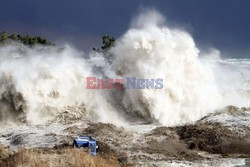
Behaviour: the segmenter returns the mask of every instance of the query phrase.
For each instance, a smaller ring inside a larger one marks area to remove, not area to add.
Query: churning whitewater
[[[105,56],[105,53],[92,52],[88,55],[70,46],[56,47],[46,47],[38,46],[34,48],[30,48],[23,45],[14,43],[10,45],[0,46],[0,116],[1,122],[7,121],[20,122],[24,122],[30,124],[38,124],[45,123],[52,120],[60,113],[64,111],[69,107],[73,108],[70,112],[84,112],[90,118],[98,119],[98,121],[113,123],[117,125],[125,125],[133,121],[141,121],[149,123],[157,123],[168,126],[173,126],[195,121],[208,114],[232,102],[233,97],[226,97],[225,93],[218,85],[218,83],[225,85],[230,80],[230,76],[226,77],[223,72],[215,74],[216,70],[224,71],[219,61],[211,61],[199,55],[199,50],[196,46],[193,39],[190,34],[182,30],[168,27],[163,17],[158,13],[154,11],[148,11],[134,19],[129,30],[117,40],[115,46],[108,51],[109,57]],[[163,78],[163,89],[109,90],[92,90],[86,89],[86,77],[111,78],[123,78],[127,77],[146,78]],[[242,96],[237,93],[237,88],[241,87],[240,83],[239,85],[235,86],[228,85],[227,90],[235,90],[235,96]],[[238,74],[234,74],[234,79],[239,79]]]

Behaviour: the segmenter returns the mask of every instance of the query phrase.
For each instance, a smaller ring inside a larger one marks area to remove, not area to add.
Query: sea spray
[[[120,39],[115,47],[110,51],[114,57],[112,65],[113,69],[122,77],[134,76],[138,78],[164,78],[164,88],[160,90],[151,89],[133,90],[126,90],[123,99],[123,104],[128,112],[134,112],[139,113],[147,119],[146,117],[150,116],[152,120],[157,121],[164,125],[171,126],[194,121],[209,113],[214,111],[217,107],[220,99],[214,79],[212,71],[201,63],[198,57],[199,52],[191,36],[187,33],[181,30],[168,28],[164,23],[163,17],[156,12],[152,11],[146,13],[142,13],[133,23],[132,28],[127,31]]]
[[[43,47],[39,46],[31,48],[25,46],[21,44],[11,44],[13,45],[3,46],[0,47],[0,85],[1,117],[2,115],[1,121],[4,121],[8,118],[13,119],[21,116],[25,119],[22,121],[32,124],[37,124],[44,123],[54,118],[57,114],[66,110],[68,106],[78,109],[79,106],[84,106],[85,111],[81,111],[97,116],[96,120],[107,121],[113,122],[110,119],[106,120],[104,116],[109,117],[114,114],[110,113],[109,105],[105,103],[105,100],[100,93],[92,91],[85,90],[86,84],[85,77],[92,75],[90,66],[88,64],[83,58],[83,54],[75,49],[65,45],[64,48],[48,47]],[[15,122],[19,120],[14,119]]]
[[[0,121],[11,120],[25,122],[31,124],[40,124],[52,121],[69,107],[71,108],[69,112],[82,112],[86,112],[87,118],[91,121],[98,121],[111,123],[124,126],[128,123],[152,123],[171,126],[192,122],[226,105],[230,105],[235,97],[243,96],[237,91],[242,87],[240,74],[231,75],[223,66],[219,56],[211,61],[213,55],[218,55],[211,51],[207,57],[201,56],[190,34],[182,30],[168,27],[163,17],[155,11],[146,11],[134,19],[129,30],[119,38],[111,49],[103,53],[94,51],[87,55],[68,45],[60,47],[51,46],[47,47],[38,46],[28,47],[21,44],[0,45]],[[88,76],[104,79],[110,78],[119,79],[130,77],[141,79],[163,78],[163,89],[143,89],[99,90],[86,89]],[[229,82],[232,78],[238,81],[236,85],[230,86]],[[237,92],[237,96],[230,94],[224,92],[230,90]],[[245,97],[244,104],[248,104],[249,97]],[[229,85],[227,88],[219,85]],[[232,72],[238,70],[228,70]]]

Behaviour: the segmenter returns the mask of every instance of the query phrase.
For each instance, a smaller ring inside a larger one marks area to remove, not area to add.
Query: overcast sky
[[[1,0],[0,17],[0,30],[4,30],[12,32],[26,33],[43,36],[53,41],[68,41],[76,46],[85,50],[90,49],[95,45],[100,45],[102,35],[109,34],[118,37],[124,33],[128,29],[131,19],[138,14],[141,9],[146,8],[153,8],[157,10],[167,18],[168,24],[175,26],[181,27],[192,34],[198,47],[204,49],[213,47],[221,51],[223,55],[230,57],[250,57],[250,0]]]

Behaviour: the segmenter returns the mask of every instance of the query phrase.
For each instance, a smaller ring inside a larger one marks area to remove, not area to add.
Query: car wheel
[[[73,147],[75,148],[79,148],[77,146],[77,144],[74,140],[73,145]]]

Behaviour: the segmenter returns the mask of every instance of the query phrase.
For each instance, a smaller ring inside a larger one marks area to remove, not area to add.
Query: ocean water
[[[132,21],[131,26],[116,42],[115,46],[105,53],[90,52],[87,56],[83,51],[78,50],[71,46],[66,45],[61,48],[39,46],[32,48],[16,43],[0,47],[0,106],[1,142],[7,145],[11,145],[13,134],[23,146],[39,146],[35,139],[43,141],[42,146],[50,146],[60,141],[59,137],[64,138],[63,131],[68,125],[67,121],[68,117],[58,117],[66,112],[70,117],[72,124],[81,121],[111,123],[119,127],[131,128],[136,131],[148,131],[157,126],[168,126],[172,127],[189,123],[194,123],[204,117],[209,115],[205,121],[218,122],[230,128],[235,128],[250,127],[249,119],[250,115],[247,111],[245,115],[234,115],[226,113],[217,113],[229,105],[250,108],[250,59],[225,59],[226,55],[220,55],[218,51],[212,51],[207,54],[202,54],[189,33],[181,29],[169,27],[164,17],[155,11],[148,11],[141,14]],[[163,89],[142,89],[117,91],[103,90],[92,90],[86,89],[86,77],[109,78],[118,78],[135,77],[145,79],[163,78],[164,84]],[[55,136],[43,137],[48,128]],[[82,115],[85,120],[80,120]],[[19,141],[19,135],[23,141]],[[60,124],[50,124],[55,122]]]

